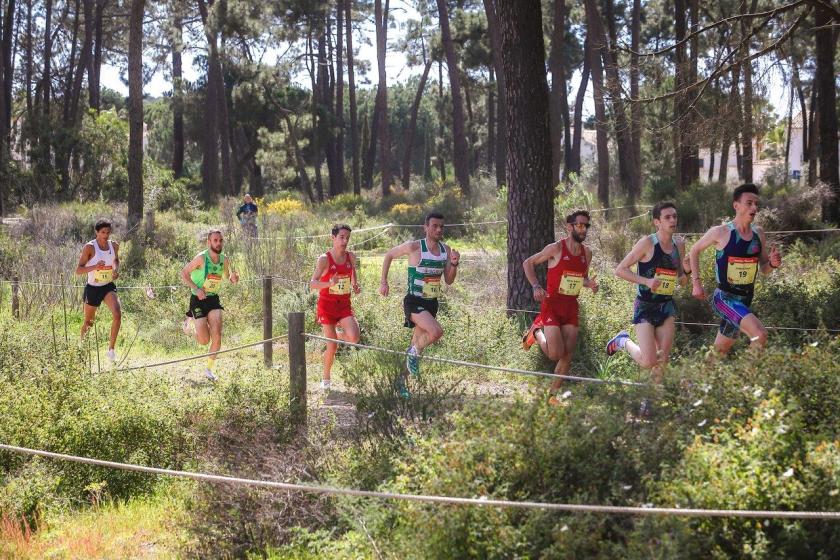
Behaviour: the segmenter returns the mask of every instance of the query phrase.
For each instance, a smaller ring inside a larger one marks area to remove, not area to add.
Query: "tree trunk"
[[[378,89],[374,102],[373,112],[370,123],[368,127],[368,134],[367,151],[362,172],[362,184],[368,189],[373,188],[373,177],[376,160],[376,153],[379,128],[379,123],[381,111],[380,106],[381,101]]]
[[[551,176],[551,152],[549,122],[549,97],[545,69],[545,57],[539,0],[522,0],[518,2],[499,2],[497,7],[501,42],[501,59],[506,80],[507,118],[507,143],[508,149],[506,182],[508,186],[507,307],[521,309],[533,306],[532,289],[523,272],[522,261],[554,240],[554,214],[553,205],[554,187]]]
[[[430,69],[433,62],[430,57],[426,62],[415,96],[411,109],[409,127],[407,131],[405,140],[406,144],[402,165],[402,184],[405,189],[409,189],[410,181],[411,164],[413,143],[416,132],[416,123],[420,105]]]
[[[14,76],[13,51],[15,44],[14,31],[14,27],[16,8],[16,4],[15,0],[8,0],[3,19],[2,44],[3,69],[4,73],[4,81],[2,93],[4,97],[5,112],[1,115],[4,120],[6,134],[9,135],[11,130],[11,119],[13,99],[12,94],[12,87]]]
[[[344,97],[343,20],[343,5],[345,0],[336,0],[336,48],[334,56],[336,67],[335,90],[335,167],[337,192],[343,193],[346,189],[344,150]]]
[[[698,0],[689,0],[689,7],[690,29],[692,36],[690,40],[690,52],[688,82],[691,84],[697,83],[698,79],[699,41],[699,35],[694,33],[699,29],[699,5]],[[689,114],[687,142],[689,142],[690,162],[690,182],[694,182],[698,180],[700,175],[698,134],[696,128],[697,119],[692,110]],[[687,93],[691,100],[696,96],[697,88],[690,88]]]
[[[840,22],[832,22],[831,11],[826,7],[818,4],[815,15],[816,31],[816,60],[815,87],[818,91],[819,114],[820,162],[819,175],[820,181],[830,189],[832,196],[824,202],[822,210],[822,221],[835,223],[840,222],[840,161],[838,161],[838,124],[834,62],[836,51],[837,37],[831,24]]]
[[[132,0],[129,27],[128,77],[129,77],[129,140],[128,171],[129,181],[127,227],[127,231],[135,231],[141,222],[143,214],[143,72],[142,63],[143,47],[142,47],[145,0]]]
[[[799,99],[801,115],[801,119],[803,127],[802,140],[802,161],[799,163],[804,163],[808,150],[808,142],[809,138],[808,133],[808,112],[806,102],[799,71],[799,65],[794,58],[791,63],[792,69],[792,82]]]
[[[565,0],[554,0],[554,8],[553,27],[549,60],[549,66],[552,76],[550,96],[551,143],[552,147],[552,180],[557,183],[560,179],[560,170],[564,162],[568,160],[566,153],[571,150],[571,128],[568,103],[567,81],[565,73],[564,41],[566,32],[566,17]]]
[[[581,153],[582,131],[582,114],[585,95],[588,85],[590,74],[590,59],[588,55],[590,49],[588,37],[584,45],[584,56],[583,65],[579,87],[576,95],[574,121],[574,132],[572,140],[572,148],[569,161],[566,164],[564,171],[564,180],[570,181],[573,174],[579,177],[581,170]]]
[[[496,136],[495,134],[496,128],[495,124],[497,119],[496,114],[495,92],[496,84],[494,67],[491,63],[488,68],[489,80],[487,98],[487,127],[488,131],[487,150],[487,155],[486,164],[488,169],[494,169],[496,157]]]
[[[27,115],[27,119],[32,119],[33,115],[33,100],[32,91],[33,69],[33,50],[32,46],[33,34],[33,0],[27,0],[25,50],[24,75]]]
[[[287,112],[283,112],[283,116],[287,126],[288,132],[287,137],[287,144],[291,147],[299,179],[302,187],[311,202],[315,202],[315,197],[313,193],[311,184],[307,173],[304,159],[301,152],[295,126],[292,122]]]
[[[490,38],[493,62],[496,77],[497,99],[497,116],[495,140],[496,184],[500,188],[506,180],[506,173],[505,169],[507,153],[506,145],[507,139],[507,121],[506,82],[501,60],[501,43],[498,18],[494,0],[483,0],[488,24],[488,33]],[[490,121],[487,126],[492,127],[494,122]]]
[[[379,99],[379,115],[378,128],[379,154],[381,178],[381,191],[383,196],[389,195],[391,191],[392,176],[390,157],[389,120],[388,110],[386,66],[385,66],[387,42],[387,28],[388,22],[389,0],[385,0],[385,5],[383,10],[382,0],[375,0],[376,38],[377,63],[378,71],[378,84],[377,95]]]
[[[318,41],[318,82],[317,86],[320,90],[318,107],[319,117],[318,133],[320,137],[320,143],[323,149],[329,175],[329,197],[334,197],[340,193],[337,177],[336,164],[334,124],[334,105],[332,80],[330,75],[332,67],[332,59],[328,52],[328,46],[330,34],[330,24],[328,14],[323,15],[321,35]]]
[[[640,71],[638,54],[641,42],[640,36],[641,30],[641,0],[633,0],[631,19],[631,41],[630,74],[630,100],[631,132],[633,155],[638,171],[639,188],[641,188],[642,180],[641,174],[642,170],[641,143],[642,131],[642,108],[639,100],[639,85]]]
[[[439,173],[441,181],[446,181],[445,148],[444,133],[444,119],[443,110],[444,102],[442,64],[442,60],[438,60],[438,121],[439,123],[437,144]]]
[[[43,60],[43,69],[41,83],[41,94],[43,98],[42,113],[45,117],[50,115],[51,83],[52,31],[52,20],[53,0],[46,0],[45,13],[44,45]],[[42,143],[47,147],[49,144],[48,139],[42,139]]]
[[[793,80],[791,78],[790,87],[788,112],[786,122],[785,146],[784,157],[785,181],[789,180],[790,176],[790,151],[792,128],[793,113],[794,99],[796,94],[795,87]]]
[[[818,93],[816,83],[812,83],[809,120],[808,159],[808,186],[812,187],[816,185],[817,175],[817,148],[819,141],[818,127],[820,109]]]
[[[742,64],[744,80],[742,121],[743,127],[741,132],[742,152],[742,180],[746,183],[751,183],[753,179],[753,150],[752,146],[753,136],[753,108],[752,76],[753,70],[751,61],[747,61]],[[741,20],[741,30],[742,38],[746,38],[750,32],[751,18],[747,17]],[[749,41],[746,41],[740,54],[741,58],[747,58],[750,53]],[[757,4],[757,0],[752,0],[748,13],[755,13]],[[746,8],[746,4],[742,2],[740,12],[744,15]]]
[[[358,133],[358,114],[356,97],[355,78],[354,58],[352,38],[352,0],[345,0],[345,19],[347,46],[347,57],[350,121],[351,143],[353,186],[353,193],[359,196],[361,192],[360,185],[360,151]]]
[[[8,150],[8,135],[5,116],[6,112],[5,81],[5,51],[0,54],[0,216],[5,216],[5,210],[6,186],[8,182],[6,175],[7,163],[9,159],[10,150]],[[5,42],[3,39],[2,29],[0,29],[0,45],[5,49]],[[2,12],[3,4],[0,0],[0,17],[2,17]]]
[[[690,82],[689,65],[685,40],[687,36],[686,0],[675,0],[674,4],[675,26],[675,39],[678,43],[675,52],[675,90],[677,94],[674,98],[674,119],[677,123],[675,133],[676,138],[674,155],[675,171],[679,191],[685,188],[692,182],[693,174],[693,164],[691,154],[691,115],[687,108],[689,93],[686,87]]]
[[[94,19],[94,47],[92,61],[88,73],[89,107],[99,112],[101,106],[100,78],[102,61],[103,21],[104,11],[108,0],[96,0]]]
[[[183,40],[183,22],[179,13],[173,22],[172,57],[173,94],[172,101],[173,123],[173,145],[172,168],[175,179],[183,176],[185,142],[184,131],[184,100],[182,62]]]
[[[71,96],[71,110],[69,122],[73,125],[78,122],[79,116],[79,109],[81,101],[81,93],[85,72],[89,71],[89,67],[92,57],[92,50],[94,26],[94,0],[84,0],[84,39],[80,50],[77,69],[74,75]]]
[[[224,74],[224,66],[222,62],[226,49],[223,35],[221,41],[221,49],[216,58],[216,64],[218,68],[214,76],[215,77],[217,108],[219,115],[218,130],[221,153],[221,160],[222,178],[221,193],[225,195],[236,195],[234,186],[231,153],[231,144],[230,135],[231,127],[229,114],[228,91]]]
[[[450,84],[450,93],[452,101],[453,129],[453,140],[454,146],[453,163],[456,180],[465,196],[470,196],[470,186],[469,153],[467,142],[463,103],[457,59],[450,29],[447,0],[437,0],[438,11],[442,42],[447,64]]]
[[[607,129],[607,119],[604,98],[603,69],[602,64],[603,35],[600,31],[600,16],[597,11],[595,0],[586,0],[587,40],[589,50],[587,54],[590,58],[590,64],[594,90],[594,100],[596,132],[598,179],[597,197],[603,208],[609,207],[609,155]]]
[[[320,102],[321,92],[318,78],[320,70],[319,60],[310,65],[310,61],[314,60],[314,49],[312,45],[312,30],[311,23],[306,44],[306,55],[307,66],[310,77],[312,95],[311,98],[311,117],[312,121],[311,132],[311,151],[312,155],[315,179],[315,189],[318,201],[323,203],[324,199],[323,185],[321,173],[322,153],[320,124],[322,117],[318,107]]]

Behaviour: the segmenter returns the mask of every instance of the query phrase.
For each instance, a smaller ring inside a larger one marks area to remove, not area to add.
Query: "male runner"
[[[253,236],[256,236],[257,230],[256,220],[257,218],[258,208],[250,194],[245,194],[243,198],[243,203],[239,208],[236,213],[237,218],[240,222],[243,231]]]
[[[406,328],[414,328],[411,343],[407,351],[406,365],[408,372],[415,376],[419,375],[419,356],[424,349],[441,338],[443,334],[442,328],[436,319],[442,276],[447,285],[451,285],[455,280],[460,257],[459,252],[442,243],[444,227],[444,215],[433,211],[425,217],[424,224],[425,239],[408,241],[389,250],[384,257],[379,291],[382,296],[389,295],[388,273],[393,258],[408,256],[408,291],[403,301]],[[404,396],[408,396],[407,390],[403,386],[400,391]]]
[[[671,202],[659,202],[651,210],[656,233],[641,238],[615,269],[616,276],[638,285],[637,295],[634,304],[633,318],[638,344],[634,343],[627,332],[622,330],[607,343],[607,353],[610,357],[620,350],[625,350],[643,369],[650,369],[654,383],[660,383],[672,347],[675,331],[675,307],[673,297],[677,284],[685,286],[687,278],[682,267],[682,257],[686,256],[684,239],[674,239],[678,220],[676,205]],[[632,272],[631,267],[637,264],[637,273]]]
[[[598,285],[593,275],[589,276],[588,269],[592,259],[591,250],[583,245],[590,225],[590,216],[587,211],[577,210],[566,217],[567,237],[548,245],[541,251],[527,258],[523,263],[525,274],[532,286],[534,299],[541,303],[540,312],[523,338],[523,347],[527,351],[536,341],[549,360],[556,361],[554,373],[561,375],[569,374],[578,335],[579,313],[578,295],[583,286],[597,293]],[[541,287],[536,275],[535,266],[543,263],[548,263],[546,290]],[[551,404],[561,404],[556,395],[562,383],[561,378],[556,378],[549,389]]]
[[[360,336],[360,328],[351,308],[351,290],[357,294],[361,291],[355,271],[356,262],[355,255],[347,250],[352,230],[347,224],[338,224],[333,226],[331,233],[332,241],[332,248],[318,258],[313,276],[309,283],[310,289],[319,290],[319,296],[317,306],[317,320],[322,326],[324,337],[342,340],[353,343],[358,343]],[[339,344],[333,342],[327,342],[326,349],[323,355],[324,364],[321,386],[325,391],[330,389],[331,370]],[[341,332],[337,331],[337,327],[342,328]]]
[[[95,239],[87,243],[83,247],[75,273],[77,275],[87,274],[87,282],[83,292],[84,318],[81,329],[81,337],[84,338],[89,328],[93,326],[97,309],[104,300],[112,314],[112,319],[108,350],[106,355],[111,364],[116,363],[115,345],[121,324],[121,307],[114,282],[119,276],[119,243],[109,240],[112,229],[111,223],[106,220],[98,220],[95,225]]]
[[[759,190],[754,184],[746,183],[736,188],[733,193],[733,205],[736,217],[728,223],[710,228],[689,252],[691,270],[699,271],[700,253],[713,245],[716,250],[716,263],[715,267],[717,286],[713,298],[715,311],[722,319],[714,344],[715,348],[722,356],[728,354],[735,342],[740,330],[750,337],[752,347],[764,348],[767,338],[767,331],[761,322],[750,310],[757,270],[767,275],[782,264],[781,254],[775,246],[768,248],[763,230],[752,224],[759,209]],[[694,274],[692,295],[702,301],[706,296],[699,274]]]
[[[230,261],[223,253],[223,236],[221,230],[211,230],[207,236],[207,249],[197,254],[181,271],[181,281],[192,289],[192,293],[184,324],[184,333],[193,335],[198,344],[203,346],[210,343],[210,352],[214,353],[221,349],[222,327],[222,307],[218,294],[224,277],[234,284],[238,282],[239,276],[232,268]],[[215,354],[208,358],[204,373],[209,380],[214,381],[218,379],[213,372],[216,359]]]

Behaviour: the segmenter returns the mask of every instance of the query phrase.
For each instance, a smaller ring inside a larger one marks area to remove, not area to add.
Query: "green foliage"
[[[112,109],[98,112],[91,110],[84,115],[76,149],[85,162],[86,171],[81,178],[80,190],[85,198],[95,199],[101,197],[107,200],[126,200],[128,184],[127,164],[128,152],[128,122],[118,115],[117,111]]]

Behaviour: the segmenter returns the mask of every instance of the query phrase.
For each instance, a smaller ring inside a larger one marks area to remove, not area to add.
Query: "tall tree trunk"
[[[495,133],[496,129],[496,96],[495,92],[496,84],[494,67],[491,63],[488,68],[489,80],[487,95],[487,121],[488,125],[487,156],[487,169],[494,169],[496,157],[495,153],[496,149],[496,137]]]
[[[96,0],[94,19],[94,47],[92,61],[88,73],[89,105],[92,109],[99,111],[101,107],[100,76],[101,74],[103,39],[103,18],[107,0]]]
[[[74,71],[76,63],[76,54],[78,34],[80,23],[80,0],[75,0],[74,19],[71,37],[70,53],[67,65],[62,112],[63,124],[66,129],[71,128],[72,118]],[[56,163],[59,169],[61,189],[62,196],[66,199],[70,196],[70,168],[71,148],[64,143],[56,146]],[[65,5],[69,10],[69,2]]]
[[[320,65],[318,60],[310,65],[310,62],[314,60],[315,53],[312,44],[312,34],[314,30],[311,22],[306,44],[306,56],[307,66],[310,77],[312,95],[311,98],[311,117],[312,121],[311,132],[311,144],[310,142],[315,178],[315,188],[318,202],[324,202],[324,195],[322,177],[321,173],[322,157],[321,132],[320,123],[323,117],[319,110],[319,106],[321,95],[321,89],[319,86],[319,79]]]
[[[46,0],[45,4],[45,16],[43,65],[41,93],[43,98],[42,113],[45,116],[49,116],[50,112],[51,86],[52,77],[51,72],[52,42],[52,22],[53,0]],[[48,145],[48,141],[41,140],[46,147]]]
[[[689,0],[689,10],[690,32],[692,36],[690,40],[690,54],[689,63],[688,82],[692,84],[696,83],[698,79],[699,39],[699,35],[695,33],[699,27],[699,5],[698,0]],[[691,183],[699,180],[700,171],[699,160],[699,148],[698,135],[696,129],[697,119],[692,111],[689,115],[687,139],[690,147],[690,165]],[[691,100],[696,96],[697,88],[690,88],[687,93]]]
[[[373,188],[373,177],[376,160],[377,143],[379,130],[379,123],[381,111],[380,106],[381,101],[378,90],[375,96],[373,112],[370,123],[367,128],[368,134],[367,151],[362,172],[362,184],[368,189]]]
[[[796,94],[795,85],[791,78],[790,86],[788,110],[786,126],[784,159],[785,178],[786,182],[790,177],[790,150],[792,130],[794,99]]]
[[[752,61],[747,61],[742,64],[744,80],[742,123],[743,127],[741,132],[742,152],[742,175],[744,183],[751,183],[753,179],[753,150],[752,145],[754,133],[753,122]],[[741,34],[745,39],[750,32],[751,18],[746,17],[741,20]],[[747,58],[750,54],[749,41],[745,41],[740,54],[741,58]],[[755,13],[757,5],[757,0],[752,0],[748,13]],[[741,2],[740,11],[742,15],[746,12],[746,2]]]
[[[225,37],[221,35],[221,48],[215,59],[217,70],[214,75],[215,79],[217,107],[219,118],[218,125],[219,143],[221,150],[221,158],[222,180],[221,193],[227,195],[235,194],[232,165],[230,133],[232,129],[230,124],[228,94],[229,89],[226,84],[223,60],[226,55]]]
[[[73,78],[73,83],[71,95],[70,117],[68,123],[74,125],[78,122],[82,87],[85,73],[90,70],[89,66],[92,58],[92,50],[94,26],[94,0],[84,0],[83,4],[84,8],[84,36],[82,45],[79,54],[78,65]]]
[[[444,138],[445,131],[444,122],[444,115],[443,111],[444,103],[443,77],[442,68],[442,60],[438,59],[438,119],[439,125],[438,129],[437,148],[439,173],[441,181],[446,181],[445,148],[446,144]]]
[[[470,190],[469,152],[467,143],[463,103],[457,59],[450,29],[448,9],[446,0],[437,0],[438,11],[442,42],[447,64],[450,84],[450,93],[452,101],[453,127],[453,140],[454,146],[453,163],[456,180],[464,194],[469,196]]]
[[[172,170],[176,179],[183,176],[185,142],[184,131],[184,100],[182,62],[183,40],[183,21],[180,14],[175,17],[173,24],[172,51],[172,66],[173,88],[172,106],[173,118],[173,143]]]
[[[0,54],[0,216],[5,216],[5,203],[7,183],[6,171],[10,153],[8,146],[8,139],[9,135],[7,129],[5,116],[6,112],[5,81],[5,51]],[[0,29],[0,44],[5,48],[4,35],[2,29]],[[2,0],[0,2],[0,17],[3,16],[2,10],[3,6]]]
[[[815,87],[818,91],[819,115],[820,160],[819,179],[830,189],[832,196],[823,204],[822,213],[823,221],[836,223],[840,221],[840,161],[838,161],[838,124],[834,62],[837,40],[832,23],[839,24],[840,20],[832,22],[831,10],[822,5],[818,5],[815,12],[816,34],[816,60]]]
[[[572,148],[570,158],[565,167],[564,174],[564,180],[570,181],[573,175],[579,176],[581,171],[582,119],[583,106],[590,75],[590,58],[588,54],[590,50],[589,40],[587,37],[584,44],[584,57],[580,83],[576,94],[572,144]]]
[[[552,147],[552,180],[556,182],[560,180],[560,170],[564,162],[568,161],[567,152],[571,151],[571,128],[568,103],[567,81],[565,73],[564,41],[566,33],[566,13],[565,0],[554,0],[554,9],[553,26],[549,59],[549,67],[552,77],[550,96],[551,143]]]
[[[145,0],[132,0],[129,27],[128,77],[129,77],[129,143],[128,166],[129,184],[127,226],[128,231],[135,231],[141,222],[143,213],[143,90],[142,53],[143,24]]]
[[[691,115],[687,109],[689,93],[686,88],[690,81],[687,47],[685,41],[688,32],[687,27],[686,0],[675,0],[674,5],[675,27],[675,40],[677,44],[675,51],[675,90],[677,94],[674,99],[674,119],[677,123],[675,133],[674,158],[678,189],[683,190],[691,183],[693,176],[693,164],[691,156]]]
[[[433,62],[430,57],[426,62],[423,73],[420,80],[411,109],[409,126],[407,131],[405,140],[406,144],[402,164],[402,183],[404,188],[408,189],[410,185],[411,161],[413,153],[413,143],[416,131],[417,118],[422,97],[430,70]]]
[[[386,68],[385,64],[386,58],[389,0],[385,0],[385,5],[383,10],[382,0],[375,0],[376,38],[376,44],[378,75],[378,84],[377,95],[379,99],[379,115],[378,128],[379,154],[381,178],[381,190],[383,197],[391,193],[392,174],[391,170],[387,84]]]
[[[219,66],[217,62],[218,50],[215,34],[209,27],[207,3],[203,0],[197,0],[200,13],[208,45],[209,54],[207,67],[208,73],[206,87],[205,108],[203,122],[202,148],[203,154],[201,168],[203,188],[203,197],[206,203],[214,203],[219,194],[219,127],[217,118],[218,110],[218,89],[216,85],[218,80]]]
[[[14,27],[16,8],[16,4],[15,0],[8,0],[5,13],[3,14],[2,49],[4,80],[2,93],[4,97],[5,112],[1,115],[4,120],[6,134],[9,135],[11,130],[11,119],[13,99],[12,96],[12,87],[14,76],[13,51],[15,44]]]
[[[488,24],[488,33],[490,38],[494,70],[495,70],[498,103],[495,141],[496,181],[497,187],[501,187],[506,182],[506,164],[507,150],[506,146],[507,138],[507,121],[506,82],[501,60],[501,42],[498,18],[496,11],[495,0],[483,0]],[[492,120],[487,125],[493,127]]]
[[[598,176],[597,196],[599,201],[604,208],[609,207],[609,155],[607,129],[607,119],[604,98],[603,70],[602,63],[603,35],[600,31],[600,16],[597,11],[595,0],[586,0],[587,38],[589,50],[587,54],[590,58],[590,64],[594,90],[594,100],[596,133]]]
[[[298,175],[301,182],[301,186],[311,202],[315,202],[315,197],[312,188],[306,169],[305,161],[301,153],[295,125],[292,122],[288,112],[283,112],[283,117],[286,123],[288,131],[287,138],[287,144],[291,147]]]
[[[327,13],[325,13],[321,22],[321,35],[318,41],[318,53],[319,61],[317,75],[320,101],[318,107],[320,117],[318,131],[326,162],[329,175],[329,196],[334,197],[340,193],[337,181],[334,126],[334,105],[332,80],[331,76],[332,66],[332,58],[328,53],[328,47],[330,39],[330,21]]]
[[[812,84],[809,120],[808,159],[808,186],[812,187],[816,185],[817,177],[817,149],[819,141],[818,127],[820,109],[818,92],[816,81]]]
[[[522,0],[518,2],[499,2],[497,7],[500,26],[502,64],[506,79],[508,157],[507,162],[508,208],[507,278],[508,282],[507,307],[520,309],[533,306],[532,289],[523,272],[522,261],[554,240],[554,214],[553,207],[554,187],[551,176],[551,157],[549,119],[549,97],[545,69],[545,57],[539,0]]]
[[[792,69],[792,82],[798,96],[800,106],[801,118],[803,128],[802,139],[802,161],[799,163],[804,163],[808,150],[808,142],[809,138],[808,133],[808,112],[807,105],[799,71],[799,64],[794,58],[791,63]]]
[[[642,128],[642,108],[639,100],[639,85],[640,71],[638,54],[641,42],[640,36],[641,32],[641,0],[633,0],[631,19],[631,44],[630,71],[630,100],[631,132],[633,155],[638,171],[639,188],[641,188],[642,180],[641,174],[642,168],[641,146]]]
[[[27,0],[25,49],[24,75],[27,115],[27,119],[33,119],[33,98],[32,91],[33,69],[33,50],[32,46],[33,34],[33,0]]]
[[[347,46],[347,57],[350,121],[353,186],[353,192],[357,195],[361,194],[360,183],[360,152],[358,128],[358,113],[356,97],[354,60],[352,37],[352,0],[345,0],[345,19]]]
[[[345,0],[336,0],[336,48],[334,56],[336,66],[335,89],[335,166],[337,192],[343,193],[346,189],[344,150],[344,89],[343,28],[343,5]]]

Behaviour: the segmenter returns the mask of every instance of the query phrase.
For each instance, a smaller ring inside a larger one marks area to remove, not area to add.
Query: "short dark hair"
[[[743,193],[751,193],[759,196],[759,189],[755,184],[751,183],[744,183],[736,188],[733,193],[733,201],[739,201]]]
[[[433,219],[437,219],[444,220],[445,218],[443,214],[439,212],[431,212],[426,215],[424,222],[425,225],[428,225],[430,220]]]
[[[677,209],[675,203],[668,201],[661,201],[654,205],[651,211],[652,217],[654,219],[660,219],[661,211],[667,208],[672,208]]]
[[[94,228],[96,232],[97,232],[106,227],[108,228],[112,228],[112,226],[111,222],[105,219],[99,219],[95,224]]]
[[[351,234],[352,230],[350,226],[346,224],[334,224],[331,230],[331,232],[332,236],[336,236],[342,230],[347,230]]]
[[[590,220],[592,219],[588,211],[584,210],[577,210],[569,214],[566,218],[566,224],[575,224],[577,216],[583,216]]]
[[[208,241],[213,234],[218,234],[223,237],[223,232],[219,229],[210,229],[207,234],[207,239]]]

